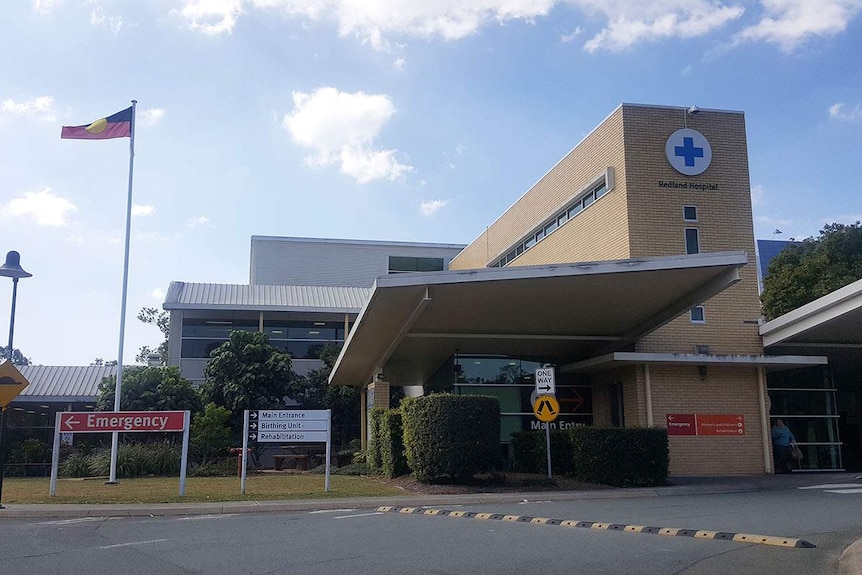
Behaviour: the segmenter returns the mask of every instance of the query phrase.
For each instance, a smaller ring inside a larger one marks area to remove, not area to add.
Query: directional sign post
[[[55,497],[58,472],[61,434],[76,433],[93,433],[120,432],[125,433],[148,432],[183,432],[180,477],[179,496],[185,496],[189,435],[190,411],[118,411],[116,412],[56,412],[50,488],[50,496]]]
[[[550,422],[556,420],[560,411],[559,403],[556,398],[550,395],[541,395],[537,397],[533,407],[534,413],[538,420],[544,423],[546,434],[547,462],[547,471],[549,479],[552,477],[551,462],[550,433]]]
[[[245,495],[248,446],[249,441],[260,443],[282,443],[286,442],[303,443],[325,443],[325,490],[330,491],[331,423],[331,410],[245,410],[244,415],[244,422],[241,482],[241,493]]]
[[[5,451],[3,448],[3,437],[6,425],[6,417],[7,407],[16,396],[25,388],[29,385],[29,381],[20,373],[10,360],[6,360],[0,367],[0,509],[4,508],[2,504],[2,494],[3,480],[5,473]]]

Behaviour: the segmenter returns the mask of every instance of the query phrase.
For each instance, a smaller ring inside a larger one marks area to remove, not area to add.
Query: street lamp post
[[[13,278],[13,286],[10,325],[8,343],[8,360],[12,362],[14,349],[13,346],[14,324],[17,294],[17,286],[19,278],[27,278],[33,276],[21,268],[20,263],[20,254],[16,251],[8,251],[5,263],[0,268],[0,276]],[[2,487],[5,470],[6,456],[3,444],[3,437],[6,425],[6,418],[7,406],[0,406],[0,494],[2,494]],[[0,503],[0,508],[2,508],[2,503]]]

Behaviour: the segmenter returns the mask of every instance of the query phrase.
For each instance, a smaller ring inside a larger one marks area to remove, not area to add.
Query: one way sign
[[[537,396],[546,395],[555,395],[555,382],[554,367],[549,368],[540,368],[535,370],[535,378],[536,394]]]

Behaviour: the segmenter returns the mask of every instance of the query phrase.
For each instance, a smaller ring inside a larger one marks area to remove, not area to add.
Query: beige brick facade
[[[683,108],[622,104],[450,263],[450,269],[469,269],[490,266],[544,224],[606,171],[613,174],[613,189],[508,264],[518,266],[686,254],[685,228],[698,229],[700,252],[745,251],[750,263],[739,271],[742,280],[704,304],[705,323],[693,323],[687,313],[636,342],[633,351],[648,353],[695,353],[696,346],[707,346],[709,354],[760,355],[763,351],[757,323],[760,316],[744,115],[740,113],[708,110],[689,116]],[[610,425],[610,385],[622,384],[626,426],[665,426],[667,413],[744,415],[747,431],[742,437],[671,436],[671,474],[688,475],[764,473],[766,469],[756,367],[708,367],[705,380],[695,366],[661,365],[619,367],[591,374],[595,425]],[[684,127],[699,131],[712,147],[712,164],[701,174],[689,177],[676,171],[666,157],[665,144],[673,132]],[[696,207],[697,221],[684,220],[683,206]]]

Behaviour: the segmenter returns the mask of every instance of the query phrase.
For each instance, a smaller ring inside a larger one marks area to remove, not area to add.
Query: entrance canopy
[[[837,359],[848,369],[862,369],[862,289],[862,279],[848,285],[762,325],[760,331],[766,351],[769,355],[787,353],[828,355],[831,363]]]
[[[422,385],[453,354],[506,354],[565,363],[619,350],[739,281],[738,269],[749,261],[743,251],[669,257],[409,274],[379,277],[329,377],[332,385],[363,385],[378,377],[394,385]]]

